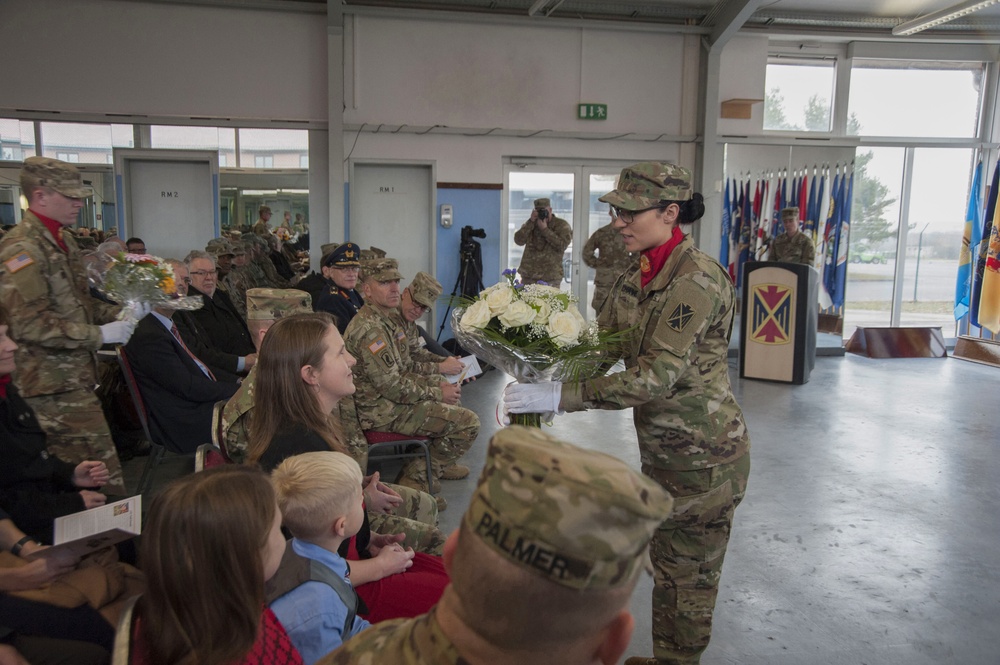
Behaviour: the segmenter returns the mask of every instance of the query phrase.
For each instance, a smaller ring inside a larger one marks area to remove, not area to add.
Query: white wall
[[[348,47],[345,124],[377,123],[478,128],[492,128],[625,133],[678,133],[680,113],[679,87],[682,37],[657,33],[619,32],[605,28],[590,29],[448,21],[440,22],[361,16],[354,19],[353,39]],[[577,103],[607,103],[609,112],[607,121],[577,120]]]
[[[766,36],[754,37],[741,37],[734,37],[725,47],[721,55],[720,88],[720,102],[732,99],[764,99],[765,89],[766,68],[768,55],[768,40]],[[762,133],[764,103],[753,104],[751,119],[725,119],[720,117],[718,128],[720,135],[758,135]]]
[[[0,5],[0,44],[4,44],[7,65],[0,70],[0,112],[3,108],[90,113],[118,113],[159,116],[305,120],[325,123],[327,119],[326,82],[326,21],[324,16],[259,10],[105,0],[1,0]]]

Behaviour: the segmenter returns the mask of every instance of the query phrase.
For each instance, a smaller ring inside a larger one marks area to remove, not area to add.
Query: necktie
[[[189,356],[197,365],[207,377],[213,380],[216,380],[215,376],[207,366],[199,359],[194,355],[184,342],[179,333],[178,329],[173,322],[170,329],[173,336]]]

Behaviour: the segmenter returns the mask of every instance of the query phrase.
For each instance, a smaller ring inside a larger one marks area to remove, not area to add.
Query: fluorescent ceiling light
[[[999,0],[968,0],[951,7],[940,10],[901,24],[892,29],[892,35],[897,36],[910,35],[948,22],[997,3]]]

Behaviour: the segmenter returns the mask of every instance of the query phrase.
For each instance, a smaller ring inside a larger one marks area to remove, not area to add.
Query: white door
[[[435,224],[435,184],[433,166],[425,164],[375,163],[356,162],[351,166],[348,239],[364,248],[375,246],[386,251],[390,257],[398,260],[403,277],[402,286],[406,286],[419,270],[434,274]]]

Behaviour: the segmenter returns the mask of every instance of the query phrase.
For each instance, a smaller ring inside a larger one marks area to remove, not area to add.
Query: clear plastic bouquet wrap
[[[595,323],[587,323],[579,311],[572,296],[553,287],[541,284],[523,285],[517,278],[516,270],[510,269],[503,272],[505,280],[482,291],[477,298],[463,302],[452,314],[452,330],[461,346],[511,375],[520,383],[537,383],[547,381],[576,381],[602,374],[615,358],[609,352],[620,344],[623,334],[600,332]],[[512,414],[511,419],[516,424],[540,426],[541,414]]]
[[[151,307],[165,307],[180,310],[195,310],[201,308],[203,304],[201,298],[196,296],[181,296],[178,292],[173,270],[170,264],[160,257],[143,254],[130,254],[121,253],[108,257],[108,262],[99,280],[99,290],[116,302],[124,306],[119,318],[123,320],[134,319],[136,311],[135,304],[147,304]]]

